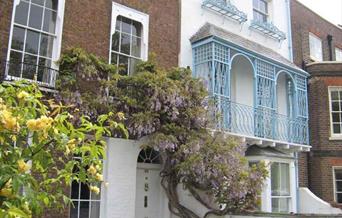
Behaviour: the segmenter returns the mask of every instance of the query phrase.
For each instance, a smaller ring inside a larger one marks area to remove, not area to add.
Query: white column
[[[271,195],[272,197],[271,192],[271,163],[269,160],[265,160],[266,167],[269,173],[269,178],[268,176],[265,180],[264,185],[261,196],[261,210],[264,212],[272,212],[272,207],[271,200],[272,202]]]
[[[290,175],[290,187],[291,197],[290,208],[290,212],[296,213],[297,211],[297,189],[296,172],[296,166],[293,160],[289,165]]]

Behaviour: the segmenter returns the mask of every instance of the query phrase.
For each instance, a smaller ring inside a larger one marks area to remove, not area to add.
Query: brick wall
[[[329,49],[327,37],[328,34],[332,35],[333,39],[332,44],[333,48],[337,47],[342,48],[342,29],[330,23],[317,14],[312,11],[300,3],[296,0],[291,0],[292,29],[293,45],[294,60],[295,64],[301,67],[303,62],[308,63],[313,62],[310,60],[309,41],[309,32],[313,33],[322,39],[323,49],[323,60],[328,62],[329,58]],[[333,60],[335,60],[335,52],[333,49]]]
[[[8,40],[9,36],[11,19],[12,19],[12,15],[13,1],[7,0],[9,1],[0,1],[0,73],[1,77],[3,73],[3,66],[4,66],[2,62],[6,58],[7,54]]]
[[[291,0],[293,48],[294,62],[297,66],[302,67],[308,71],[311,75],[309,82],[308,92],[309,110],[310,145],[312,145],[312,149],[309,155],[301,154],[299,160],[299,174],[300,186],[307,186],[318,196],[327,201],[332,202],[334,198],[333,193],[333,185],[332,166],[339,166],[335,160],[342,159],[342,141],[337,141],[329,140],[330,134],[329,94],[328,89],[329,86],[342,86],[342,65],[330,63],[322,64],[310,64],[313,62],[310,58],[309,33],[312,33],[319,37],[322,41],[323,61],[330,61],[330,52],[328,42],[328,35],[333,35],[332,46],[332,56],[335,61],[335,47],[342,47],[342,29],[341,29],[325,20],[317,14],[307,8],[296,0]]]
[[[81,47],[108,60],[111,19],[112,1],[108,0],[85,0],[81,1],[77,0],[70,0],[66,2],[63,37],[63,49],[74,47]],[[178,0],[160,0],[156,1],[144,0],[117,0],[116,2],[146,13],[150,15],[149,36],[149,52],[156,53],[158,61],[162,67],[174,67],[178,65],[179,39],[179,5]]]

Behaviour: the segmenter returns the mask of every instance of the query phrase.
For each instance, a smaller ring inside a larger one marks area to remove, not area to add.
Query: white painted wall
[[[254,106],[254,75],[253,68],[251,64],[245,57],[241,56],[236,56],[233,61],[232,63],[231,70],[231,98],[233,102],[234,102],[252,107]]]
[[[285,73],[282,73],[278,76],[277,81],[277,103],[277,113],[287,116],[288,115],[287,94],[287,77]]]
[[[201,8],[202,0],[181,0],[181,43],[179,63],[180,67],[192,66],[192,55],[191,44],[189,40],[206,22],[208,22],[253,41],[272,49],[287,58],[289,57],[288,42],[288,38],[281,43],[267,36],[249,28],[250,22],[253,18],[253,11],[252,0],[231,0],[232,3],[240,10],[248,14],[248,21],[242,25],[233,20],[225,18],[206,9]],[[286,0],[271,0],[269,8],[270,10],[270,19],[279,29],[287,34],[288,30],[287,5]]]
[[[299,209],[299,213],[314,214],[318,214],[333,215],[340,214],[342,217],[342,210],[338,208],[333,207],[328,203],[319,198],[314,194],[307,188],[303,187],[302,187],[300,188],[299,189],[299,202],[300,204]]]

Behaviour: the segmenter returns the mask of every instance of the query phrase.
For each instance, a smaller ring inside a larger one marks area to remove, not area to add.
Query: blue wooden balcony
[[[249,144],[261,144],[267,146],[278,146],[292,149],[309,150],[307,87],[307,81],[308,73],[295,66],[292,62],[272,50],[215,26],[211,24],[205,24],[191,39],[193,50],[193,74],[204,83],[214,104],[214,108],[210,110],[212,113],[214,122],[213,127],[217,129],[221,129],[230,134],[247,140]]]
[[[234,134],[238,136],[254,139],[263,139],[267,141],[282,144],[307,144],[308,140],[308,124],[306,119],[296,118],[291,118],[282,114],[278,114],[275,110],[249,106],[230,101],[228,97],[216,95],[212,97],[214,108],[214,112],[213,116],[214,120],[214,128],[223,130]]]

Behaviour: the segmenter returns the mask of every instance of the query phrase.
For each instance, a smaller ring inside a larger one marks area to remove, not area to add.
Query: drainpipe
[[[332,44],[333,36],[329,34],[327,36],[329,51],[329,60],[332,61],[333,61],[333,51]]]
[[[299,213],[300,206],[299,199],[299,171],[298,167],[299,169],[298,158],[298,152],[295,152],[295,171],[296,187],[296,210],[297,208],[296,212]]]
[[[292,43],[292,34],[291,23],[291,19],[290,2],[292,0],[285,0],[286,5],[287,7],[286,9],[288,21],[288,45],[289,59],[292,63],[293,62],[293,58]]]

